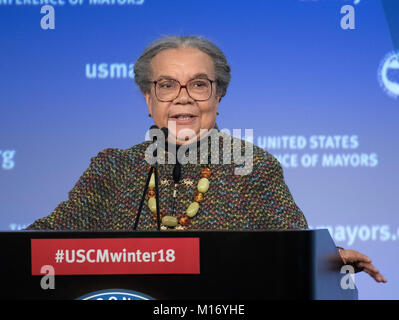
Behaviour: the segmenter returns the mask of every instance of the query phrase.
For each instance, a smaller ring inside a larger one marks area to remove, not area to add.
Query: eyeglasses
[[[169,102],[175,100],[179,95],[182,88],[186,88],[189,96],[193,99],[197,101],[206,101],[211,97],[212,93],[212,84],[216,81],[205,78],[199,78],[188,81],[186,85],[182,86],[179,81],[172,79],[162,79],[158,81],[153,81],[155,88],[155,92],[156,96],[160,101],[165,102]]]

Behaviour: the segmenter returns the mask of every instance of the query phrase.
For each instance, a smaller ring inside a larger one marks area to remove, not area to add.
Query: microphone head
[[[161,127],[161,130],[163,133],[165,137],[165,139],[166,141],[168,137],[168,133],[169,131],[167,127],[163,127],[162,129]]]
[[[156,142],[157,141],[157,137],[159,128],[157,125],[152,125],[149,130],[149,134],[150,138],[152,141],[152,142]]]

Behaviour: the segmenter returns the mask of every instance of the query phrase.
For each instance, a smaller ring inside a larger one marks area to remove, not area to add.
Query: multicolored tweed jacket
[[[176,185],[173,179],[174,164],[158,164],[160,203],[160,215],[182,216],[193,199],[196,186],[201,176],[202,167],[211,168],[210,185],[209,189],[205,194],[198,213],[184,228],[188,230],[272,230],[307,229],[307,223],[303,214],[295,203],[289,190],[284,181],[282,168],[278,161],[268,152],[252,144],[253,156],[253,168],[251,173],[246,175],[236,175],[234,170],[237,166],[232,157],[231,164],[223,164],[223,141],[226,136],[242,144],[242,154],[244,154],[244,141],[235,138],[218,131],[218,143],[212,144],[208,136],[208,158],[214,151],[219,157],[219,164],[193,164],[189,163],[182,165],[180,182]],[[37,220],[26,229],[31,230],[90,230],[95,231],[118,230],[132,230],[147,177],[149,166],[145,159],[145,151],[151,143],[147,141],[127,149],[106,149],[92,159],[89,168],[85,171],[69,194],[69,199],[59,204],[55,210],[48,216]],[[148,196],[146,197],[137,230],[156,230],[157,223],[147,205]],[[197,148],[198,159],[202,156]],[[176,188],[175,198],[172,196]]]

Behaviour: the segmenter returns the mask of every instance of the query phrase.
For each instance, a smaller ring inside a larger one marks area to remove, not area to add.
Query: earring
[[[151,114],[147,114],[149,115],[147,116],[151,118],[152,117]]]
[[[218,115],[219,115],[219,112],[215,113]]]

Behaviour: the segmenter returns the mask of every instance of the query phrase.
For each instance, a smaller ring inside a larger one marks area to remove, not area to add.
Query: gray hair
[[[231,70],[226,58],[222,51],[214,44],[208,40],[200,36],[165,36],[155,41],[148,46],[136,62],[134,66],[134,71],[135,75],[134,80],[139,87],[143,94],[149,93],[151,89],[151,60],[160,52],[164,50],[188,47],[195,48],[209,55],[211,58],[214,64],[216,79],[217,94],[222,97],[226,94],[227,88],[231,78],[230,71]]]

